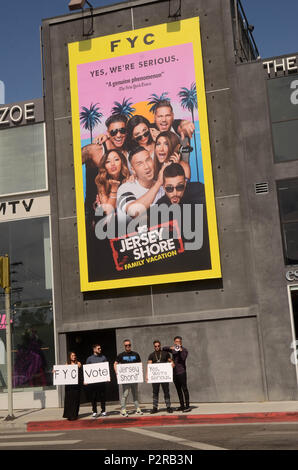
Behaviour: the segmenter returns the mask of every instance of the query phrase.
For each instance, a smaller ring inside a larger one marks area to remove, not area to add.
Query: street
[[[268,424],[210,425],[192,425],[115,429],[97,429],[54,432],[41,432],[37,433],[27,432],[20,432],[0,433],[0,450],[90,450],[115,451],[104,454],[115,461],[106,461],[106,464],[117,464],[124,463],[131,467],[140,465],[142,461],[136,462],[128,460],[121,462],[115,460],[117,451],[121,451],[121,456],[134,454],[130,451],[148,451],[142,455],[152,455],[150,464],[167,464],[180,463],[173,457],[171,462],[170,451],[176,451],[174,455],[178,456],[177,452],[181,451],[180,459],[183,464],[194,464],[192,457],[199,451],[234,450],[298,450],[298,423],[266,423]],[[158,451],[166,452],[163,461],[157,462]]]

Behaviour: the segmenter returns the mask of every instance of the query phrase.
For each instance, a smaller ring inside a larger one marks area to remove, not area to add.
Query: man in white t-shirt
[[[120,186],[117,193],[117,213],[119,218],[123,217],[134,218],[142,214],[161,197],[164,195],[163,182],[163,167],[159,173],[157,181],[154,180],[154,163],[148,151],[142,147],[138,147],[130,154],[129,158],[133,174],[136,179],[132,182],[128,181]]]

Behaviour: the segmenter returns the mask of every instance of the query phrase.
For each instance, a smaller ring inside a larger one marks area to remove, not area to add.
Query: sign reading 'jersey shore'
[[[217,229],[201,47],[199,18],[195,17],[170,24],[163,24],[88,40],[69,44],[69,54],[75,175],[81,290],[86,291],[221,277]]]
[[[131,364],[117,364],[117,383],[119,384],[123,384],[142,383],[143,381],[143,368],[142,363],[133,363]]]

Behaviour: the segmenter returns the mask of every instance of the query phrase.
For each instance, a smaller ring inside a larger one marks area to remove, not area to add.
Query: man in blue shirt
[[[102,383],[96,383],[88,384],[88,392],[90,392],[90,395],[92,407],[92,417],[95,418],[98,416],[97,411],[97,401],[101,401],[101,416],[106,416],[106,385],[103,381]],[[101,346],[98,344],[93,344],[93,354],[87,358],[86,364],[91,364],[103,362],[108,362],[106,357],[102,354],[101,350]]]

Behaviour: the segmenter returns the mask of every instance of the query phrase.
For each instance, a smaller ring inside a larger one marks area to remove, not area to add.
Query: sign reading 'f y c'
[[[5,103],[5,87],[4,82],[0,80],[0,105]]]

